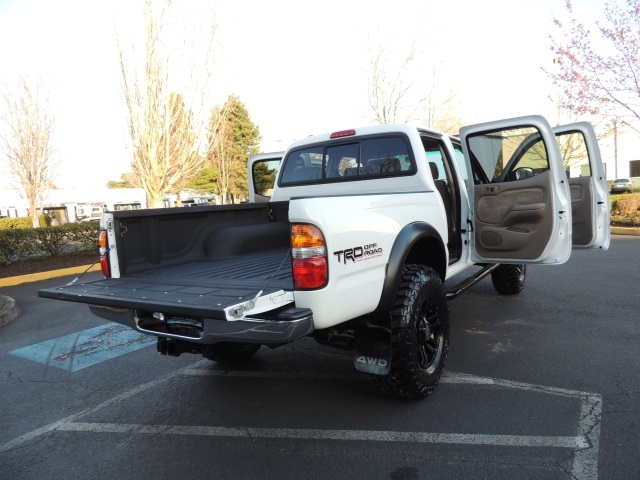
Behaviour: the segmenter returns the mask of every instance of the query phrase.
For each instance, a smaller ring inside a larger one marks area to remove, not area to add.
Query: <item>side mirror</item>
[[[522,180],[528,178],[530,178],[534,176],[534,172],[532,168],[528,167],[520,167],[515,170],[511,173],[509,175],[509,180]]]

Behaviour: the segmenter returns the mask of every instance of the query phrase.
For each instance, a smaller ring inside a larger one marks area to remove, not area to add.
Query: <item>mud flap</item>
[[[354,365],[357,370],[371,374],[384,376],[388,374],[390,370],[391,346],[391,316],[387,311],[358,318],[354,322],[355,347],[354,352]]]

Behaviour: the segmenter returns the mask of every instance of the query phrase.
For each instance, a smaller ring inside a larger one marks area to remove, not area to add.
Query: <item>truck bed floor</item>
[[[289,253],[287,249],[277,249],[218,260],[195,262],[159,268],[117,278],[107,278],[93,282],[76,284],[40,290],[38,296],[98,305],[146,310],[201,317],[224,318],[224,308],[254,298],[261,289],[266,294],[280,290],[293,290],[293,285]]]

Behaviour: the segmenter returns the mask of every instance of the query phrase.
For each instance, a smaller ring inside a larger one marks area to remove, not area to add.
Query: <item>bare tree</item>
[[[442,90],[439,83],[440,71],[433,67],[430,83],[428,83],[424,102],[425,124],[426,127],[440,132],[457,135],[462,125],[462,121],[458,113],[457,92],[451,87],[447,92]]]
[[[136,185],[145,189],[149,207],[163,206],[163,197],[178,190],[200,170],[205,159],[207,110],[210,90],[207,86],[212,76],[216,27],[213,17],[200,16],[199,20],[204,21],[204,27],[188,22],[172,4],[170,0],[145,0],[143,16],[144,22],[144,47],[140,50],[135,41],[125,47],[124,34],[117,33],[117,45],[123,84],[123,91],[127,109],[128,129],[132,151],[131,166]]]
[[[380,45],[373,53],[370,64],[368,97],[370,106],[378,123],[383,124],[402,122],[403,123],[410,121],[414,115],[421,107],[424,102],[424,98],[415,99],[410,96],[415,92],[414,79],[411,78],[411,70],[418,56],[415,40],[410,46],[406,56],[399,66],[393,65],[388,56],[384,47]]]
[[[368,96],[370,106],[378,123],[383,124],[400,122],[405,123],[415,120],[423,121],[428,128],[447,133],[457,133],[461,125],[461,120],[457,112],[456,93],[452,88],[445,92],[439,84],[440,71],[433,67],[429,77],[417,71],[417,63],[420,55],[413,40],[407,53],[400,64],[394,64],[383,47],[379,46],[374,52],[370,63]]]
[[[52,185],[58,163],[53,146],[53,138],[55,119],[49,104],[49,97],[39,81],[30,81],[20,76],[16,89],[6,88],[3,95],[5,107],[0,119],[3,127],[0,131],[1,147],[8,163],[8,173],[14,186],[27,203],[33,227],[38,227],[44,199]]]
[[[566,8],[570,19],[566,22],[554,17],[554,22],[558,32],[557,38],[551,37],[552,44],[551,49],[555,56],[555,70],[549,73],[558,89],[560,98],[557,106],[577,115],[590,114],[603,119],[617,128],[624,124],[639,133],[638,122],[640,114],[640,0],[625,0],[622,4],[613,2],[605,4],[603,22],[596,22],[596,31],[594,35],[586,25],[577,20],[570,0],[566,0]]]
[[[210,158],[210,162],[217,171],[217,177],[216,181],[221,204],[227,203],[228,194],[232,184],[232,173],[234,168],[232,156],[228,154],[232,140],[232,133],[226,112],[222,112],[222,108],[217,107],[213,110],[210,129],[210,137],[213,144],[209,150]]]

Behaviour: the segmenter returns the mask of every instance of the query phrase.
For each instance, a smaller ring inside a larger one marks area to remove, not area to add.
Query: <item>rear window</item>
[[[311,146],[291,151],[285,158],[279,185],[309,184],[367,179],[416,173],[415,162],[407,145],[407,139],[402,136],[386,136],[384,137],[362,137],[355,141],[339,143],[331,142],[324,144]]]

